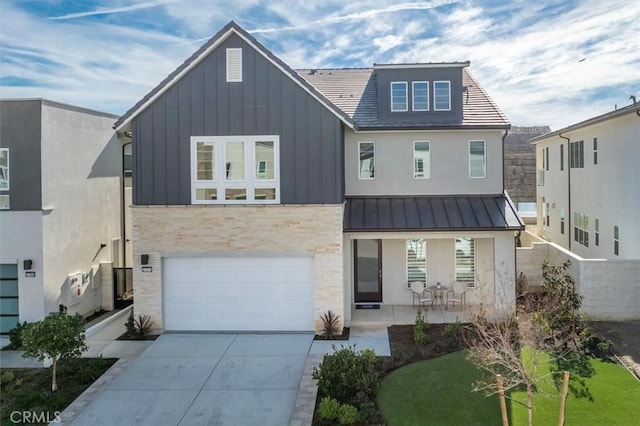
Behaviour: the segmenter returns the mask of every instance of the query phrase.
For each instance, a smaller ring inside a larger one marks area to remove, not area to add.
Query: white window
[[[226,82],[242,82],[242,48],[226,48]]]
[[[407,82],[391,82],[391,112],[404,112],[408,111],[408,96],[407,92],[408,88]]]
[[[467,287],[475,287],[475,265],[476,261],[475,256],[475,240],[472,238],[457,238],[455,244],[455,265],[456,281],[467,283]]]
[[[9,190],[9,148],[0,148],[0,191],[5,190]]]
[[[486,178],[486,163],[485,140],[473,140],[469,142],[469,176],[472,178]]]
[[[412,84],[412,111],[429,111],[429,81],[413,81]]]
[[[598,138],[596,137],[597,138],[593,138],[593,164],[596,165],[598,164]]]
[[[597,217],[594,221],[595,246],[599,246],[599,220]]]
[[[616,226],[614,226],[614,255],[618,256],[619,254],[619,228],[616,224]]]
[[[451,98],[450,81],[434,81],[434,111],[446,111],[451,110]]]
[[[585,247],[589,247],[589,219],[587,215],[575,212],[574,213],[574,240]]]
[[[276,204],[280,201],[279,172],[279,136],[231,136],[227,137],[191,137],[192,179],[192,204],[243,204],[247,203]]]
[[[413,158],[414,162],[414,179],[426,179],[430,178],[430,141],[414,141],[414,154]]]
[[[407,286],[410,287],[410,283],[416,281],[422,281],[426,289],[427,269],[426,239],[406,239],[407,271]]]
[[[584,141],[570,142],[570,168],[584,168]]]
[[[359,142],[358,146],[359,152],[359,179],[369,180],[375,178],[375,146],[374,142]]]

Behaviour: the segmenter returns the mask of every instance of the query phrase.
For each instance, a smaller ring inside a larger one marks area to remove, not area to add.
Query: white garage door
[[[303,257],[283,258],[265,257],[255,258],[233,257],[218,257],[214,258],[164,258],[163,263],[163,292],[164,326],[166,330],[233,331],[309,331],[314,329],[313,306],[313,259]]]

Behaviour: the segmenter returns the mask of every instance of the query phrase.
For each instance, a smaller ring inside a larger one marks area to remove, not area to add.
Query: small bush
[[[340,403],[333,398],[327,397],[323,397],[318,406],[318,413],[320,418],[328,420],[334,420],[338,418],[340,407]]]
[[[0,386],[4,386],[14,380],[15,376],[13,372],[9,370],[5,370],[7,371],[3,371],[0,375]]]
[[[520,272],[520,273],[516,279],[516,296],[519,296],[524,295],[528,288],[528,279],[526,275],[525,276],[523,272]]]
[[[379,362],[373,350],[367,349],[357,352],[354,347],[342,347],[337,351],[334,346],[335,354],[326,356],[321,364],[313,369],[313,378],[318,381],[318,388],[322,395],[331,397],[342,403],[350,403],[360,392],[369,400],[374,400],[379,384],[378,366]]]
[[[137,340],[145,340],[149,338],[154,325],[149,316],[145,315],[140,315],[136,318],[134,317],[133,312],[131,312],[125,324],[125,327],[130,338]]]
[[[23,331],[31,324],[26,321],[22,323],[19,323],[13,328],[9,331],[9,338],[12,349],[18,349],[22,347],[22,337]]]
[[[339,315],[335,314],[330,310],[320,316],[323,325],[322,332],[321,336],[329,340],[334,339],[338,335]]]
[[[348,404],[344,404],[339,407],[338,420],[341,425],[353,425],[359,421],[359,414],[357,408]]]
[[[457,340],[461,333],[462,327],[458,317],[456,317],[456,322],[446,324],[443,330],[442,335],[448,337],[450,337],[456,340]]]
[[[430,326],[422,312],[419,308],[415,320],[414,329],[414,343],[418,345],[424,345],[430,341],[428,334],[427,336],[427,331]]]

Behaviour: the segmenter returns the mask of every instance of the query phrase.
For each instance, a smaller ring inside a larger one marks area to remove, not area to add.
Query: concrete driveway
[[[306,359],[313,341],[313,334],[163,334],[136,359],[95,398],[71,424],[78,425],[279,425],[289,425]]]

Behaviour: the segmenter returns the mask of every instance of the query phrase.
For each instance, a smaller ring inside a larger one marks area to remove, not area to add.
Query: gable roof
[[[337,107],[312,85],[276,56],[236,23],[232,20],[187,59],[176,69],[116,121],[113,129],[122,130],[139,114],[206,57],[210,53],[232,34],[236,34],[290,78],[304,90],[312,96],[350,128],[354,127],[353,121],[347,114]]]
[[[312,84],[322,93],[353,120],[359,130],[410,129],[416,129],[435,128],[439,129],[480,128],[489,128],[504,129],[510,127],[509,121],[467,69],[463,66],[463,86],[467,87],[463,107],[463,121],[456,123],[443,123],[436,121],[427,122],[423,120],[414,123],[403,121],[404,122],[385,121],[379,119],[376,80],[376,76],[373,68],[319,69],[302,69],[297,71],[301,76]],[[431,64],[414,64],[426,66]],[[437,67],[443,64],[432,64]]]

